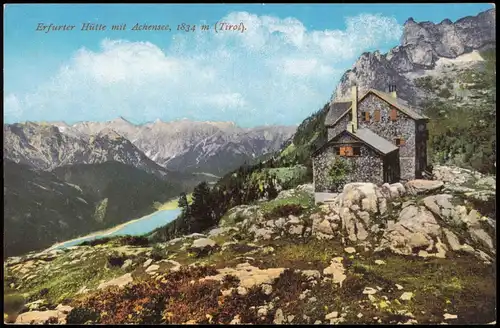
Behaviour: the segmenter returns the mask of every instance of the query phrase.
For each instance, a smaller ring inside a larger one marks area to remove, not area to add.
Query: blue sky
[[[328,101],[343,72],[352,66],[361,52],[379,49],[384,53],[399,43],[405,21],[411,16],[417,21],[431,21],[437,23],[448,17],[453,21],[492,8],[492,4],[414,4],[394,5],[384,4],[238,5],[159,5],[100,5],[12,4],[6,6],[4,13],[4,120],[9,123],[23,121],[65,121],[69,123],[85,120],[105,121],[122,116],[137,124],[158,119],[165,121],[186,118],[195,120],[233,121],[242,126],[273,124],[296,125]],[[245,25],[246,32],[213,32],[213,25],[220,21]],[[135,23],[171,25],[172,31],[130,31]],[[52,31],[46,33],[35,30],[39,23],[59,25],[75,25],[74,31]],[[107,25],[107,31],[80,31],[81,24],[87,22]],[[177,24],[184,23],[199,25],[196,32],[176,32]],[[110,31],[111,24],[127,24],[127,31]],[[201,23],[210,25],[212,29],[206,33],[198,30]]]

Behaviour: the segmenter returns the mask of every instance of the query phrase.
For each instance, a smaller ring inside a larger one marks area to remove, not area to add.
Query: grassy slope
[[[47,287],[43,298],[55,305],[67,298],[69,303],[75,305],[86,297],[72,295],[83,286],[91,288],[97,286],[101,279],[109,279],[130,271],[137,281],[137,291],[138,295],[151,287],[148,300],[152,303],[157,292],[170,296],[179,311],[168,322],[181,323],[197,317],[202,322],[209,322],[206,314],[210,314],[221,323],[228,323],[233,316],[241,313],[249,322],[268,324],[272,323],[276,309],[281,308],[285,314],[295,315],[293,323],[312,323],[318,320],[324,321],[325,315],[333,311],[346,314],[346,323],[358,324],[406,322],[410,317],[401,313],[410,312],[419,323],[440,323],[444,321],[443,313],[458,314],[458,319],[448,323],[484,323],[496,320],[494,311],[496,284],[494,267],[485,265],[466,255],[454,256],[444,259],[426,259],[368,252],[346,255],[339,240],[319,241],[314,239],[290,238],[285,236],[280,239],[255,242],[240,234],[236,240],[231,233],[213,238],[220,245],[227,241],[236,241],[235,245],[227,249],[197,258],[182,247],[183,242],[178,242],[161,251],[163,257],[172,259],[186,265],[196,262],[218,268],[231,267],[243,262],[242,257],[246,257],[251,264],[262,269],[280,267],[307,270],[323,270],[334,257],[342,256],[347,278],[341,288],[331,282],[319,282],[316,286],[307,285],[300,276],[291,272],[284,275],[274,283],[272,295],[268,297],[255,291],[241,298],[237,294],[226,297],[224,302],[210,307],[212,290],[218,295],[223,287],[215,284],[201,286],[188,284],[182,288],[185,298],[168,288],[181,288],[185,282],[180,275],[167,278],[173,285],[157,283],[144,272],[142,264],[147,257],[128,257],[141,264],[133,269],[122,270],[118,267],[105,269],[107,256],[120,248],[109,249],[107,244],[88,248],[88,255],[78,263],[69,264],[72,260],[70,252],[51,262],[47,268],[19,290],[7,292],[10,300],[15,295],[25,294],[30,302],[40,298]],[[319,211],[303,193],[287,199],[262,203],[260,208],[267,214],[281,204],[299,204],[309,206],[309,212]],[[132,323],[163,323],[161,317],[146,317],[127,306],[130,316],[116,316],[113,320]],[[138,299],[134,301],[122,291],[117,294],[111,290],[96,295],[97,299],[109,300],[111,308],[125,302],[143,302]],[[265,299],[274,299],[277,295],[281,300],[274,300],[275,308],[262,318],[245,311],[252,306],[262,305]],[[8,268],[4,282],[5,288],[12,282],[19,285],[19,277]],[[365,287],[380,288],[371,302],[362,292]],[[409,302],[399,299],[403,292],[411,292],[415,295]],[[99,303],[83,301],[86,307],[95,310],[101,309]],[[303,301],[298,297],[306,288],[311,291]],[[161,264],[159,272],[167,271],[169,266]],[[384,265],[375,264],[375,260],[384,260]],[[166,311],[164,306],[157,308],[153,311]],[[395,284],[401,284],[404,289],[399,291]],[[227,309],[224,304],[238,303]],[[315,302],[307,301],[312,295],[316,298]],[[188,306],[191,310],[184,312],[183,308]]]
[[[157,203],[155,204],[155,208],[160,211],[161,210],[168,210],[177,209],[178,207],[178,198],[174,198],[162,204],[163,203]],[[193,203],[192,202],[192,193],[188,194],[187,195],[187,199],[189,204]]]

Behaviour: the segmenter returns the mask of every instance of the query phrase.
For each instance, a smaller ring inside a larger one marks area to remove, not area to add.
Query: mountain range
[[[217,175],[222,175],[246,162],[250,162],[262,155],[279,149],[283,142],[290,138],[297,128],[293,126],[267,126],[252,128],[241,128],[230,122],[198,122],[185,119],[171,122],[156,121],[139,125],[134,124],[121,117],[114,120],[105,122],[81,122],[71,125],[60,122],[50,123],[58,128],[63,135],[71,136],[84,140],[89,140],[94,135],[113,131],[125,138],[148,157],[162,167],[176,171],[195,173],[207,173]]]

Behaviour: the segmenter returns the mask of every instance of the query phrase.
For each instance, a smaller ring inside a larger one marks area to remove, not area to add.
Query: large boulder
[[[196,254],[198,256],[205,255],[210,253],[217,249],[218,247],[217,243],[211,239],[207,238],[199,238],[194,241],[189,248],[189,251]]]
[[[437,180],[422,180],[418,179],[416,180],[411,180],[407,182],[406,187],[408,193],[412,195],[427,194],[435,192],[443,188],[445,184],[441,181]]]
[[[370,236],[369,231],[378,231],[378,224],[385,220],[387,213],[387,201],[393,197],[399,197],[404,195],[406,191],[403,185],[399,183],[391,185],[386,184],[381,188],[372,183],[351,183],[345,185],[343,191],[330,206],[331,229],[335,230],[340,223],[341,232],[344,232],[350,242],[364,242]],[[315,231],[319,231],[321,221],[317,222]],[[326,224],[322,222],[322,226],[327,232]],[[335,219],[339,221],[335,223]]]
[[[340,207],[350,208],[354,205],[360,206],[361,209],[372,213],[377,213],[378,209],[377,204],[378,197],[382,195],[379,189],[375,184],[371,183],[349,183],[344,186],[343,191],[338,198]]]
[[[66,318],[68,314],[73,308],[69,306],[58,305],[55,310],[39,311],[32,311],[23,313],[19,315],[16,319],[15,324],[43,324],[50,319],[55,319],[58,324],[66,324]]]
[[[395,199],[401,197],[402,197],[406,194],[406,190],[402,183],[397,182],[399,183],[390,184],[386,183],[382,185],[381,190],[384,195],[387,199]]]
[[[435,247],[435,240],[441,236],[442,231],[440,226],[432,213],[423,206],[410,205],[402,210],[396,223],[389,225],[383,235],[380,244],[375,251],[389,250],[396,254],[407,255],[412,255],[423,249],[430,251]]]

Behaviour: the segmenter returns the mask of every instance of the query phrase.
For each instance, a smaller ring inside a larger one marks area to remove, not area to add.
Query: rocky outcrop
[[[361,94],[371,88],[386,91],[389,83],[397,85],[398,96],[414,105],[417,104],[417,88],[414,84],[412,73],[424,70],[433,70],[440,58],[454,58],[469,53],[474,50],[480,50],[490,46],[494,46],[496,42],[495,25],[495,8],[476,15],[463,18],[454,23],[447,19],[438,24],[427,22],[417,23],[410,17],[405,23],[400,45],[392,49],[386,54],[381,54],[377,51],[370,53],[363,53],[350,70],[344,73],[333,95],[332,100],[347,99],[350,95],[350,89],[353,85],[357,85]]]
[[[55,321],[51,323],[66,324],[66,318],[68,314],[73,308],[69,306],[58,305],[56,309],[52,310],[42,311],[31,311],[20,314],[17,318],[15,324],[44,324],[48,321],[53,320]]]
[[[413,180],[406,183],[385,184],[379,187],[371,183],[352,183],[345,185],[343,190],[331,204],[321,206],[322,211],[311,215],[312,225],[311,235],[319,239],[341,238],[345,244],[364,246],[365,250],[372,249],[379,251],[387,250],[397,254],[406,255],[445,257],[447,251],[468,252],[487,262],[491,260],[496,252],[494,233],[494,220],[466,206],[465,199],[450,193],[450,188],[467,188],[466,194],[483,193],[495,193],[490,189],[479,190],[462,186],[471,183],[471,178],[476,179],[475,188],[491,187],[495,177],[485,177],[479,174],[457,168],[437,167],[435,174],[443,178],[447,182],[435,180]],[[423,195],[428,197],[419,199]]]
[[[104,289],[111,286],[115,286],[122,287],[132,282],[134,280],[133,279],[130,273],[128,273],[124,275],[111,280],[106,282],[101,283],[98,287],[98,289]]]
[[[408,182],[406,186],[408,191],[411,195],[415,195],[431,193],[435,192],[443,188],[444,184],[442,181],[436,180],[413,180]]]
[[[212,252],[219,247],[216,242],[211,239],[207,238],[199,238],[194,241],[189,248],[189,251],[192,252],[198,256],[202,255],[203,254],[208,254]]]
[[[228,275],[236,277],[239,279],[239,285],[237,289],[239,294],[246,294],[247,290],[255,286],[261,286],[265,285],[270,286],[262,288],[269,288],[277,278],[284,272],[285,268],[271,268],[262,270],[247,263],[242,263],[233,268],[226,268],[219,270],[218,274],[214,276],[210,276],[200,279],[200,281],[209,280],[216,280],[221,281]],[[229,293],[233,290],[229,290],[225,293]]]
[[[389,223],[387,228],[384,232],[379,245],[377,251],[388,249],[394,253],[404,255],[418,254],[420,250],[432,251],[435,246],[435,240],[440,243],[439,238],[442,233],[440,226],[432,213],[422,206],[411,205],[402,209],[396,223]]]

